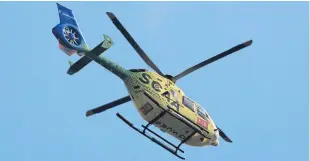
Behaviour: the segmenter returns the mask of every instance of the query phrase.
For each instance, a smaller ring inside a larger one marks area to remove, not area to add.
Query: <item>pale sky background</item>
[[[202,105],[209,112],[216,123],[235,142],[231,144],[220,140],[220,146],[199,148],[183,145],[185,159],[189,161],[308,161],[309,126],[308,93],[308,49],[309,23],[308,2],[154,2],[59,2],[63,5],[73,10],[86,40],[90,47],[96,46],[103,38],[102,34],[108,34],[116,44],[104,54],[126,68],[148,68],[105,14],[106,10],[114,13],[162,71],[174,75],[193,65],[242,42],[253,39],[252,46],[195,72],[180,80],[178,84],[188,96]],[[59,23],[56,2],[0,2],[1,37],[0,88],[0,160],[7,161],[179,161],[176,157],[132,130],[114,115],[119,111],[137,126],[146,123],[139,116],[132,102],[123,105],[90,118],[85,118],[85,111],[127,95],[125,87],[119,79],[94,62],[72,77],[67,74],[68,60],[78,60],[77,55],[69,57],[58,49],[57,42],[52,33],[52,28]]]

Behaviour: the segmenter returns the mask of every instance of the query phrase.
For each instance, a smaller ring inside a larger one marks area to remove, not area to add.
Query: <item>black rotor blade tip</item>
[[[231,143],[233,142],[230,138],[226,137],[223,137],[224,140]]]
[[[246,42],[245,41],[244,46],[246,46],[246,47],[251,45],[253,41],[251,40],[250,40]]]
[[[218,127],[219,133],[219,135],[226,141],[232,143],[232,140],[219,128]]]
[[[95,113],[91,110],[90,110],[86,112],[86,117],[93,115]]]
[[[106,13],[109,17],[111,19],[115,19],[115,15],[111,12],[106,12]]]

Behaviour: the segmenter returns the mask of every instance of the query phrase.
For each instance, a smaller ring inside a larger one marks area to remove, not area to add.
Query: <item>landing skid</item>
[[[168,106],[167,110],[161,107],[160,107],[158,103],[154,100],[146,93],[144,93],[148,98],[156,104],[162,109],[162,112],[158,115],[146,125],[147,126],[143,125],[142,124],[143,130],[141,130],[136,127],[130,122],[121,115],[122,114],[117,113],[116,115],[123,121],[132,128],[141,134],[168,151],[179,158],[184,160],[185,158],[181,156],[177,153],[179,151],[183,153],[185,152],[181,149],[180,150],[181,145],[187,141],[194,135],[197,133],[206,138],[211,139],[205,135],[204,135],[202,131],[209,132],[204,129],[190,120],[185,117],[181,114]],[[177,119],[185,124],[193,130],[193,132],[181,141],[179,145],[175,145],[150,129],[148,127],[157,121],[161,118],[166,114],[170,115]],[[174,148],[168,147],[168,146],[147,134],[146,131],[150,132],[151,133],[162,140],[163,141],[173,147]]]
[[[176,156],[181,159],[184,160],[185,158],[177,154],[177,150],[183,153],[185,152],[179,147],[187,140],[190,139],[190,138],[195,132],[183,141],[177,146],[173,144],[150,129],[147,127],[153,123],[150,122],[154,122],[156,121],[161,117],[165,114],[165,111],[160,114],[154,119],[147,124],[146,126],[142,125],[143,129],[144,130],[141,130],[136,127],[130,122],[120,114],[119,113],[115,114],[123,121],[132,128],[138,132],[152,141]],[[175,148],[175,150],[174,150],[156,139],[148,134],[147,135],[146,130],[150,132],[167,143]],[[161,114],[162,116],[160,116]]]
[[[164,111],[168,112],[167,113],[185,124],[196,132],[200,134],[202,136],[208,139],[212,139],[210,138],[204,134],[202,133],[205,132],[208,134],[209,134],[209,132],[199,125],[198,125],[192,121],[187,118],[183,115],[169,106],[167,106],[167,110],[160,106],[161,105],[148,94],[144,92],[144,95],[147,97],[154,103]]]
[[[209,132],[203,128],[187,118],[177,111],[168,106],[167,105],[167,109],[161,107],[159,103],[151,97],[151,96],[144,92],[144,95],[148,98],[159,107],[160,107],[162,112],[157,115],[153,120],[149,121],[147,125],[142,125],[143,129],[144,130],[141,130],[136,127],[119,113],[116,114],[119,118],[132,128],[141,134],[168,151],[179,158],[183,160],[185,160],[185,158],[181,156],[177,153],[179,151],[183,153],[185,152],[181,149],[180,150],[181,145],[188,141],[191,137],[197,133],[204,137],[208,139],[212,139],[211,138],[205,135],[204,132],[208,134],[209,134]],[[150,129],[148,127],[157,121],[161,118],[167,114],[172,116],[176,119],[180,121],[189,127],[194,131],[181,141],[179,145],[175,145],[161,136]],[[151,133],[162,140],[163,141],[173,147],[174,148],[168,147],[168,146],[147,134],[146,131],[150,132]]]

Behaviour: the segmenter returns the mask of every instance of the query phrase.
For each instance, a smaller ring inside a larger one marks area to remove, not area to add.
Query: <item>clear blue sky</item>
[[[175,75],[187,68],[203,60],[249,39],[254,39],[252,46],[193,73],[178,82],[187,95],[204,106],[216,122],[235,142],[230,144],[220,140],[220,146],[200,148],[184,146],[185,156],[188,161],[308,161],[308,133],[309,129],[308,92],[308,47],[309,25],[308,2],[194,2],[59,2],[73,10],[89,46],[93,47],[103,40],[103,33],[110,35],[116,44],[105,55],[126,68],[148,68],[104,13],[108,11],[114,12],[129,31],[162,71]],[[67,76],[68,60],[77,60],[77,56],[69,57],[60,51],[51,30],[59,21],[56,2],[1,2],[0,9],[1,29],[0,44],[1,42],[0,85],[0,160],[9,161],[177,161],[177,158],[132,130],[115,116],[116,111],[121,113],[138,126],[145,123],[139,116],[132,103],[128,103],[94,117],[86,118],[84,113],[90,109],[127,95],[124,85],[118,78],[95,63],[92,63],[74,76]]]

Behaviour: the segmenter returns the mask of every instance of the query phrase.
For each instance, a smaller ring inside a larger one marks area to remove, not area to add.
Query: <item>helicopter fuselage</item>
[[[124,80],[124,82],[133,101],[139,113],[143,119],[149,122],[160,114],[161,108],[165,108],[167,110],[168,106],[172,108],[181,114],[197,124],[202,126],[208,133],[204,132],[204,135],[209,136],[206,138],[197,133],[194,135],[185,143],[192,146],[218,145],[218,135],[215,131],[216,128],[210,116],[202,118],[197,114],[197,110],[198,104],[191,100],[188,100],[193,102],[192,107],[188,107],[183,103],[185,99],[189,99],[184,95],[183,91],[170,80],[156,73],[141,69],[139,70],[130,70],[131,74]],[[180,140],[183,140],[189,135],[190,127],[184,124],[180,121],[171,116],[167,115],[154,123],[154,125],[162,131],[167,133],[171,135]],[[153,102],[156,101],[157,103]]]
[[[123,80],[132,100],[134,103],[136,108],[143,119],[148,122],[157,116],[162,108],[168,110],[168,106],[172,108],[184,116],[188,119],[204,128],[207,132],[202,133],[209,138],[204,137],[197,133],[184,143],[192,146],[204,146],[211,145],[216,146],[219,144],[218,137],[218,131],[215,131],[216,127],[213,121],[206,111],[197,103],[186,97],[181,89],[172,81],[154,72],[148,71],[144,69],[136,69],[128,70],[107,58],[102,56],[94,56],[90,53],[86,53],[86,55],[111,72]],[[167,133],[180,140],[182,140],[189,135],[190,127],[187,126],[180,121],[168,115],[153,123],[162,131]],[[198,108],[202,109],[206,116],[202,117],[201,112],[199,116]],[[145,92],[150,98],[146,97]],[[153,102],[155,99],[156,103]]]
[[[123,80],[133,102],[142,118],[148,122],[157,116],[162,108],[168,111],[168,106],[172,108],[184,116],[188,119],[204,128],[207,132],[202,133],[209,138],[204,137],[197,133],[194,135],[185,143],[193,146],[204,146],[211,145],[216,146],[219,144],[218,137],[219,134],[213,121],[206,111],[197,103],[185,96],[182,90],[172,81],[154,72],[148,71],[144,69],[136,69],[128,70],[107,58],[102,56],[95,56],[90,53],[84,53],[89,57],[108,70]],[[182,123],[182,122],[167,115],[154,123],[154,125],[162,131],[167,133],[175,137],[180,140],[182,140],[189,135],[189,127]],[[203,114],[197,112],[202,110]],[[148,98],[145,93],[149,96]]]

